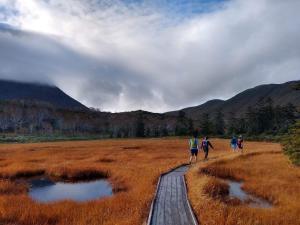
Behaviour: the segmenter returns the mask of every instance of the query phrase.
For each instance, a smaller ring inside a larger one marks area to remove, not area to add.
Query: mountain
[[[215,111],[219,109],[221,105],[225,102],[224,100],[214,99],[216,100],[211,100],[201,105],[192,107],[185,108],[181,110],[177,111],[173,111],[165,113],[168,115],[172,115],[174,116],[178,115],[179,111],[184,111],[186,116],[189,118],[195,118],[195,119],[199,118],[205,113],[210,113]]]
[[[69,96],[57,87],[48,85],[32,83],[16,82],[17,81],[0,80],[0,100],[20,100],[37,101],[42,102],[49,103],[56,107],[66,109],[75,109],[84,110],[88,108],[82,104]]]
[[[286,107],[287,103],[292,103],[295,107],[300,107],[300,81],[294,81],[281,84],[276,84],[262,85],[246,90],[227,100],[212,100],[198,106],[186,108],[178,111],[163,113],[153,113],[139,110],[137,111],[117,113],[103,112],[97,110],[89,109],[77,101],[67,95],[57,87],[46,85],[8,81],[0,80],[0,133],[41,134],[65,134],[70,135],[95,134],[105,137],[156,137],[174,135],[178,136],[191,134],[195,129],[200,131],[203,134],[220,134],[220,130],[216,130],[219,120],[213,120],[206,126],[210,128],[207,131],[201,120],[204,113],[213,114],[221,110],[225,115],[224,119],[223,134],[233,134],[230,118],[231,112],[234,112],[236,117],[241,117],[247,112],[247,108],[257,106],[260,101],[265,101],[272,98],[273,104],[282,106],[262,114],[257,109],[253,115],[243,122],[239,119],[238,127],[234,127],[235,132],[244,134],[255,135],[261,134],[266,132],[276,134],[285,132],[293,122],[295,117],[300,117],[292,107]],[[49,103],[57,107],[49,107]]]
[[[288,103],[292,103],[295,107],[300,107],[300,81],[292,81],[287,83],[279,84],[269,84],[257,86],[253,88],[248,89],[242,92],[227,100],[217,100],[219,99],[209,101],[201,105],[182,109],[178,111],[167,112],[166,114],[171,115],[178,115],[180,111],[185,112],[186,116],[194,120],[198,120],[204,113],[212,114],[218,110],[223,112],[226,118],[233,111],[237,117],[242,116],[247,111],[248,107],[255,107],[259,101],[266,100],[269,98],[272,99],[274,106],[278,105],[282,106]]]

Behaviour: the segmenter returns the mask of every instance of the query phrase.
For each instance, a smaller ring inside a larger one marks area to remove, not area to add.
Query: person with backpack
[[[230,142],[231,147],[234,152],[236,151],[237,147],[237,140],[235,136],[233,136]]]
[[[195,162],[197,162],[197,158],[199,145],[198,142],[197,134],[198,133],[194,132],[193,137],[189,139],[190,155],[189,164],[193,163],[192,162],[193,157],[195,157]]]
[[[243,139],[242,135],[240,135],[237,141],[237,145],[238,147],[241,151],[242,153],[243,151]]]
[[[205,156],[204,160],[207,160],[208,158],[209,148],[210,146],[213,150],[214,149],[212,145],[208,139],[208,137],[204,137],[204,138],[201,144],[201,150],[202,148],[205,154]]]

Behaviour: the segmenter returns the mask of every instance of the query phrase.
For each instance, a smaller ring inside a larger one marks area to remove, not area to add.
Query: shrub
[[[288,134],[283,138],[283,142],[284,148],[283,147],[284,152],[288,155],[291,161],[296,165],[300,166],[300,120],[297,120],[296,124],[290,128]]]
[[[224,181],[219,180],[221,179],[214,178],[210,178],[210,179],[205,185],[203,189],[204,193],[215,199],[217,198],[222,199],[229,195],[229,185]]]
[[[102,178],[107,178],[110,176],[109,175],[108,171],[101,171],[91,168],[79,168],[59,167],[57,168],[52,168],[52,169],[48,171],[48,175],[52,177],[69,181],[77,181],[90,180]]]

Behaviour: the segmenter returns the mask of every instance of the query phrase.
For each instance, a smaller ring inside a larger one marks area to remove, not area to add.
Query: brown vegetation
[[[31,144],[6,144],[0,145],[0,191],[0,224],[37,225],[53,224],[66,225],[74,224],[79,225],[93,225],[107,224],[138,225],[145,222],[158,179],[160,174],[187,161],[188,155],[186,140],[166,139],[133,139],[127,140],[81,141]],[[27,187],[23,183],[16,185],[19,178],[42,174],[66,180],[82,180],[100,177],[107,177],[112,184],[114,196],[82,203],[71,201],[63,201],[44,204],[33,201],[27,194]]]
[[[215,199],[221,199],[225,197],[229,194],[229,186],[227,183],[216,178],[212,178],[204,185],[203,190],[204,193]]]
[[[239,224],[246,225],[267,225],[271,224],[276,225],[282,224],[287,225],[291,225],[300,224],[300,205],[298,200],[300,199],[300,184],[299,179],[300,173],[300,169],[292,165],[282,153],[280,144],[264,143],[254,143],[247,143],[246,150],[244,154],[229,152],[226,158],[217,156],[221,153],[215,152],[216,158],[204,164],[199,164],[190,171],[187,177],[188,179],[189,196],[196,214],[203,225],[218,225],[222,224],[231,225]],[[214,197],[214,193],[218,193],[220,186],[216,181],[218,177],[244,181],[243,189],[247,192],[270,201],[274,207],[269,209],[254,208],[241,204],[234,204],[239,202],[225,201],[222,199]]]
[[[159,175],[179,165],[187,162],[188,156],[187,143],[186,139],[131,139],[124,140],[83,141],[30,144],[4,144],[0,146],[0,224],[37,225],[51,224],[56,225],[87,225],[105,224],[110,225],[139,225],[144,223],[148,215],[152,198],[155,191]],[[234,153],[229,150],[229,141],[212,139],[215,150],[211,151],[207,162],[202,161],[202,152],[199,157],[201,161],[188,172],[187,177],[189,197],[198,218],[202,224],[240,224],[244,225],[261,224],[284,224],[291,225],[299,224],[300,203],[296,200],[300,198],[299,187],[300,170],[289,163],[286,157],[281,154],[280,144],[249,142],[245,143],[245,154]],[[71,201],[63,201],[44,204],[33,201],[27,194],[28,187],[18,183],[18,178],[41,174],[58,177],[59,179],[78,180],[100,177],[107,177],[112,184],[114,192],[113,196],[82,203]],[[227,188],[217,180],[218,176],[243,180],[245,182],[244,189],[261,197],[271,200],[275,207],[271,209],[253,209],[246,206],[235,206],[225,203],[218,197],[226,193]]]

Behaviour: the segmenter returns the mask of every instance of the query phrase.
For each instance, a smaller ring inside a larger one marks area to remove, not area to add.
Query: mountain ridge
[[[255,107],[260,100],[271,98],[274,104],[282,106],[288,103],[292,103],[295,107],[300,107],[300,91],[296,88],[300,85],[300,81],[298,80],[277,84],[265,84],[256,86],[252,88],[247,89],[241,92],[226,100],[214,99],[197,106],[189,107],[174,111],[166,112],[166,114],[171,115],[177,115],[181,111],[185,112],[186,116],[190,118],[195,120],[203,114],[205,113],[212,114],[216,110],[221,110],[227,117],[231,112],[235,113],[239,116],[243,115],[246,111],[248,107]]]
[[[213,99],[199,105],[188,107],[178,110],[161,113],[154,113],[149,111],[139,110],[114,113],[106,112],[110,114],[134,114],[167,115],[174,116],[178,116],[180,111],[183,111],[187,117],[197,121],[204,113],[212,114],[216,111],[222,111],[227,117],[231,112],[236,112],[238,117],[245,113],[248,107],[254,107],[262,99],[272,98],[274,105],[284,105],[289,102],[298,107],[300,107],[300,92],[299,90],[300,80],[295,81],[291,81],[279,84],[267,84],[259,85],[241,92],[226,100],[217,99]],[[0,80],[0,100],[26,100],[39,101],[49,103],[59,108],[70,109],[88,110],[88,108],[78,101],[69,96],[56,86],[37,83],[30,83],[7,80]]]
[[[92,134],[102,135],[104,137],[151,137],[170,136],[174,135],[179,136],[189,134],[195,130],[208,134],[220,132],[216,130],[216,122],[222,125],[223,129],[222,134],[226,131],[227,134],[232,133],[230,118],[231,112],[235,112],[236,121],[243,122],[238,117],[243,115],[246,111],[248,107],[255,107],[261,98],[265,99],[272,98],[275,105],[282,105],[279,109],[273,107],[273,120],[275,114],[279,118],[272,128],[269,124],[263,125],[256,122],[249,117],[242,124],[250,128],[246,130],[237,130],[238,133],[249,132],[255,134],[267,131],[275,133],[285,131],[292,122],[296,115],[294,108],[287,106],[289,102],[293,103],[296,107],[300,107],[300,81],[295,81],[282,84],[275,84],[259,86],[240,93],[227,100],[212,100],[198,106],[191,107],[176,111],[164,113],[156,113],[140,110],[116,113],[102,112],[96,109],[89,109],[77,101],[67,95],[57,87],[37,84],[12,83],[0,81],[0,116],[0,132],[5,133],[36,134],[69,134],[73,135]],[[224,124],[211,115],[221,111],[224,115]],[[254,114],[260,118],[259,123],[266,119],[264,119],[257,109]],[[49,107],[49,104],[44,104],[45,101],[57,107]],[[213,129],[205,130],[205,126]],[[258,127],[251,126],[253,122]],[[30,101],[19,101],[24,99]],[[271,116],[267,112],[265,115]]]
[[[0,100],[17,100],[38,101],[48,103],[54,106],[59,108],[70,109],[74,109],[87,110],[88,108],[78,101],[68,95],[56,86],[52,85],[37,83],[33,83],[23,82],[8,80],[0,80]]]

